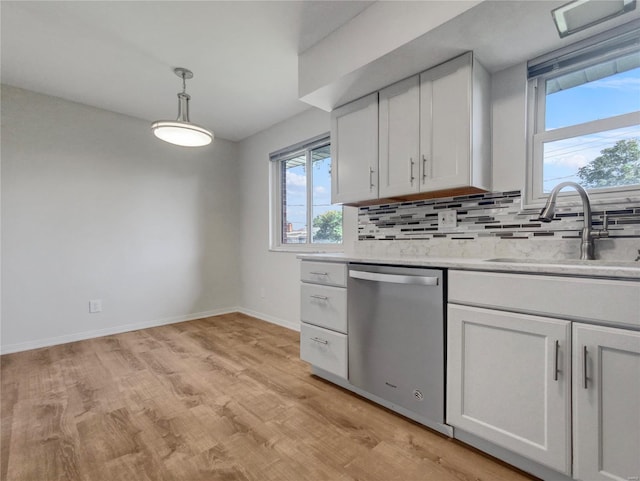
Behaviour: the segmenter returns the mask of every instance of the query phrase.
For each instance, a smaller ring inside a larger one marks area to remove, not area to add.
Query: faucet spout
[[[594,238],[608,237],[608,232],[605,230],[594,231],[592,224],[592,211],[589,196],[582,186],[573,182],[563,182],[554,187],[547,200],[546,204],[542,210],[538,219],[543,222],[551,222],[554,216],[558,193],[566,187],[572,187],[580,196],[582,202],[584,222],[584,226],[582,232],[581,255],[581,260],[590,260],[595,259],[594,246]]]
[[[538,220],[545,222],[551,222],[551,221],[555,215],[555,209],[557,200],[557,196],[560,191],[566,187],[572,187],[580,196],[582,201],[585,223],[587,219],[591,220],[591,209],[590,200],[587,193],[581,185],[568,181],[559,184],[552,190],[548,198],[545,206],[541,212]],[[592,224],[590,220],[588,224]]]

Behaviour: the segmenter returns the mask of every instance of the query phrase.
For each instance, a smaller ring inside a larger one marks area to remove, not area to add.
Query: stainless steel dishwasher
[[[445,369],[444,346],[444,275],[443,270],[359,264],[350,264],[348,283],[348,367],[350,383],[391,403],[391,408],[401,407],[395,410],[443,432],[448,432],[451,428],[444,425],[444,373]]]

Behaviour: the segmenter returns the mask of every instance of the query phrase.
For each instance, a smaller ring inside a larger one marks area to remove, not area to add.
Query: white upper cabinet
[[[491,186],[490,147],[490,79],[488,73],[473,57],[472,53],[467,53],[420,75],[420,138],[421,166],[424,170],[421,179],[420,190],[424,192],[457,189],[472,189],[489,190]]]
[[[420,161],[419,157],[420,145],[420,100],[419,77],[415,76],[383,89],[379,94],[379,161],[380,175],[379,196],[383,198],[418,192],[420,183]]]
[[[400,200],[472,193],[491,189],[490,116],[490,77],[470,52],[423,73],[401,81],[369,96],[335,110],[332,116],[332,139],[334,174],[333,201],[356,204],[376,199],[393,199]]]
[[[331,121],[332,181],[332,203],[354,203],[378,198],[378,93],[374,93],[344,106],[333,111]]]

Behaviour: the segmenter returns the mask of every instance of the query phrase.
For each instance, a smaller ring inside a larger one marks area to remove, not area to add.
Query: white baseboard
[[[272,316],[249,309],[243,308],[238,308],[237,312],[268,322],[296,331],[300,332],[300,323],[298,322],[295,323],[288,321]]]
[[[213,316],[237,312],[243,312],[240,308],[235,307],[229,308],[206,311],[180,316],[136,323],[116,326],[108,328],[88,331],[66,335],[6,345],[0,347],[0,354],[6,354],[45,347],[99,337],[142,329],[199,319]],[[261,315],[246,312],[246,314],[254,316],[262,319]]]

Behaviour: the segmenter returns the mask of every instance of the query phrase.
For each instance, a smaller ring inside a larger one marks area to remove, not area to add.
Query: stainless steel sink
[[[546,259],[516,258],[494,258],[492,259],[487,259],[486,262],[507,263],[558,265],[585,266],[604,267],[640,268],[640,261],[627,261],[605,260],[591,260],[569,259]]]

